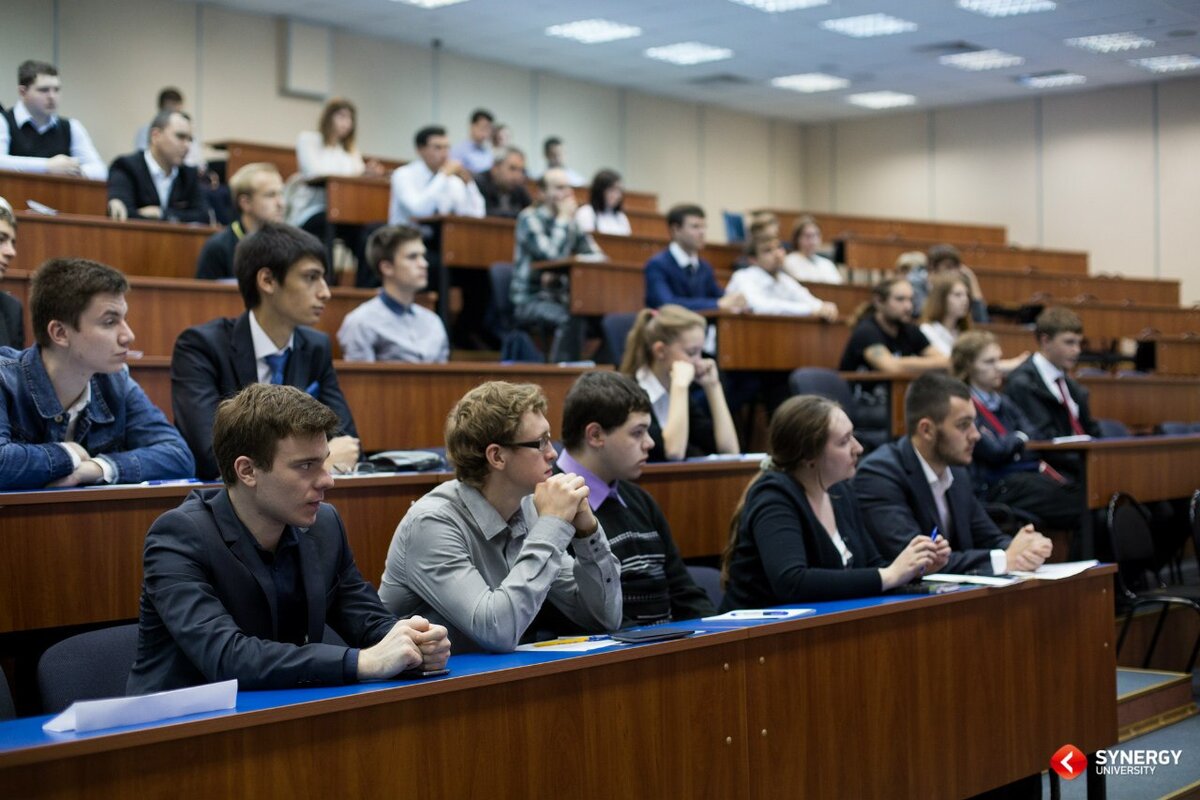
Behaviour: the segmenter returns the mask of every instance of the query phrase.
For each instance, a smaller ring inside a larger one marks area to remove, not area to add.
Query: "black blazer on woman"
[[[787,473],[772,471],[761,475],[748,492],[741,519],[737,543],[729,566],[729,582],[721,611],[740,608],[756,608],[801,602],[823,601],[875,595],[882,591],[879,568],[887,565],[864,527],[853,486],[848,482],[838,483],[829,490],[839,534],[853,556],[849,566],[843,566],[841,555],[809,504],[802,487]]]

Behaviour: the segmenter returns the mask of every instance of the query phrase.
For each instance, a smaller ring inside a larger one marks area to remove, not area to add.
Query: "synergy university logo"
[[[1087,767],[1087,759],[1083,752],[1071,744],[1065,744],[1050,758],[1050,767],[1064,780],[1072,780],[1085,772]]]
[[[1159,766],[1178,766],[1183,750],[1173,749],[1098,750],[1094,755],[1094,768],[1099,775],[1147,775],[1154,774]],[[1086,772],[1088,764],[1085,754],[1072,744],[1065,744],[1050,759],[1050,767],[1064,780],[1072,780]]]

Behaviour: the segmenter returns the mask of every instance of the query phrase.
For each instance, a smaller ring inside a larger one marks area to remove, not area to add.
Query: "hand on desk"
[[[835,322],[839,317],[839,310],[836,304],[827,301],[822,303],[821,308],[817,311],[816,316],[828,322]]]
[[[81,462],[79,467],[74,470],[71,474],[47,484],[46,488],[64,488],[89,485],[99,482],[103,477],[103,470],[98,462],[87,458]]]
[[[160,206],[149,205],[138,208],[137,212],[140,217],[146,219],[163,219],[163,212]]]
[[[406,670],[418,668],[428,670],[444,668],[450,653],[450,644],[445,627],[431,624],[426,619],[416,616],[409,619],[398,621],[379,643],[369,648],[362,649],[359,654],[358,669],[358,680],[386,679]]]
[[[731,293],[727,293],[717,300],[717,304],[719,309],[739,312],[748,310],[748,303],[744,295],[738,291]]]
[[[126,221],[128,218],[128,210],[124,203],[118,199],[110,199],[108,202],[108,213],[111,218],[116,221]]]
[[[1035,530],[1033,524],[1028,524],[1017,533],[1006,551],[1007,567],[1007,572],[1020,571],[1033,571],[1040,567],[1051,554],[1052,550],[1052,541]]]
[[[64,154],[60,154],[52,157],[47,160],[47,172],[53,174],[75,176],[77,177],[82,176],[82,171],[79,161],[75,158]]]

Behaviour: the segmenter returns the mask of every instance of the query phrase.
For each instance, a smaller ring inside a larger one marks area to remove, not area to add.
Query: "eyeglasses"
[[[537,450],[544,452],[552,448],[552,436],[548,433],[535,440],[524,441],[520,442],[512,442],[502,445],[508,447],[519,447]]]

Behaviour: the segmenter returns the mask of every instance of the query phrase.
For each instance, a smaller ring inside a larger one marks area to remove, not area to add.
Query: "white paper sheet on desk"
[[[942,582],[978,585],[998,587],[1011,585],[1023,579],[1015,576],[994,576],[941,573],[922,576],[925,582]]]
[[[778,621],[816,613],[814,608],[796,608],[794,609],[739,609],[712,616],[704,617],[704,621],[730,621],[759,620]]]
[[[1087,560],[1083,561],[1044,564],[1035,571],[1029,572],[1014,572],[1013,574],[1022,577],[1036,578],[1042,580],[1056,580],[1063,579],[1077,575],[1098,564],[1098,560]]]
[[[235,708],[238,682],[234,679],[226,681],[138,696],[76,702],[42,726],[46,732],[84,732],[122,726],[149,723],[186,715]]]
[[[551,645],[552,644],[538,645],[533,643],[521,645],[516,648],[517,651],[534,652],[585,652],[596,649],[610,647],[619,643],[611,639],[596,641],[575,642]]]

